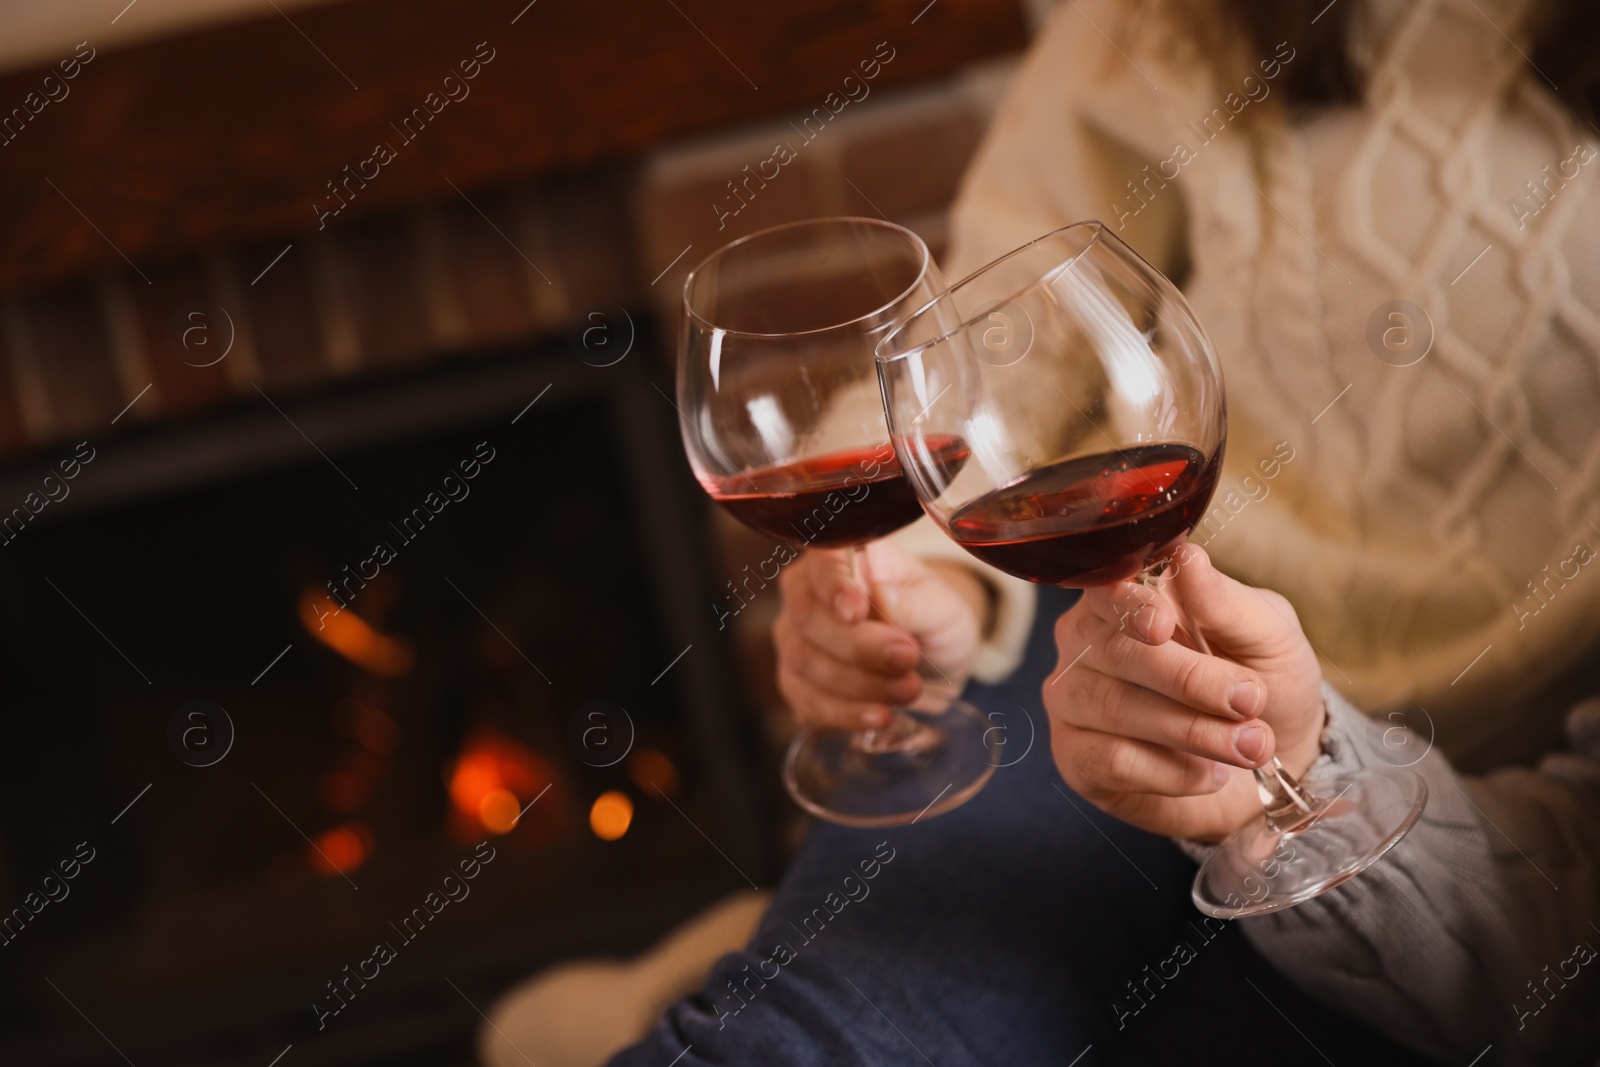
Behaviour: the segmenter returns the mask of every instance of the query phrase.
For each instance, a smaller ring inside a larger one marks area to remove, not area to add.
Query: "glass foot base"
[[[1427,790],[1423,779],[1412,770],[1378,766],[1318,783],[1317,788],[1324,805],[1298,823],[1277,830],[1269,825],[1264,815],[1226,839],[1206,861],[1195,878],[1192,894],[1196,908],[1212,916],[1233,919],[1263,914],[1300,904],[1359,874],[1389,850],[1411,829],[1426,804]]]
[[[804,810],[821,819],[857,828],[902,825],[929,818],[959,806],[982,788],[999,762],[1000,736],[991,737],[991,724],[970,704],[958,700],[942,711],[902,710],[921,727],[902,745],[885,750],[867,751],[854,731],[804,730],[791,744],[784,762],[784,782],[791,796]]]

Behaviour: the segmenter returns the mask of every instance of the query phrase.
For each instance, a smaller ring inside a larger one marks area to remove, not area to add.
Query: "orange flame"
[[[494,834],[505,834],[515,828],[524,805],[538,795],[552,781],[552,774],[545,762],[518,741],[485,727],[470,735],[448,776],[448,787],[452,803],[458,813]]]
[[[398,677],[408,672],[413,664],[414,654],[410,641],[381,634],[350,608],[341,609],[324,591],[316,587],[308,587],[302,592],[299,602],[299,614],[303,627],[313,637],[342,655],[352,663],[373,674],[383,677]]]
[[[628,773],[637,787],[648,796],[677,794],[680,783],[680,777],[677,768],[665,754],[651,748],[638,748],[632,754],[627,764]]]
[[[591,829],[601,840],[612,841],[620,839],[630,828],[633,816],[633,805],[628,796],[620,791],[609,791],[597,797],[591,808],[589,818]]]
[[[313,869],[321,874],[332,876],[346,874],[360,867],[371,854],[374,842],[373,834],[366,824],[359,822],[348,822],[325,831],[314,838],[311,844],[308,857]]]

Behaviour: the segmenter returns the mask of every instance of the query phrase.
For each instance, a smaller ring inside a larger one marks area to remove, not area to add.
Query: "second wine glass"
[[[895,449],[926,510],[954,541],[985,563],[1033,582],[1075,588],[1136,580],[1155,587],[1209,504],[1221,470],[1227,424],[1221,367],[1189,303],[1169,281],[1096,221],[1048,233],[963,279],[886,335],[878,349],[879,371]],[[1427,795],[1420,776],[1400,768],[1371,768],[1328,783],[1323,796],[1308,790],[1274,758],[1254,772],[1265,811],[1216,848],[1197,876],[1192,895],[1200,910],[1229,919],[1290,907],[1338,885],[1376,861],[1411,828]],[[952,439],[964,441],[971,454],[958,469],[937,462],[934,453]],[[1208,654],[1207,641],[1178,602],[1185,641]]]

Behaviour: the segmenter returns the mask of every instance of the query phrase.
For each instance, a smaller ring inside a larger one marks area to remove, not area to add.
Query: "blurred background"
[[[918,230],[939,253],[957,181],[1041,12],[1025,0],[474,0],[446,5],[409,0],[8,0],[0,4],[0,615],[0,1064],[468,1064],[480,1011],[513,981],[564,957],[635,952],[717,897],[776,878],[798,826],[774,770],[785,728],[772,685],[767,633],[778,594],[752,570],[774,547],[711,511],[681,456],[671,371],[684,275],[726,240],[784,221],[833,213],[883,216]]]

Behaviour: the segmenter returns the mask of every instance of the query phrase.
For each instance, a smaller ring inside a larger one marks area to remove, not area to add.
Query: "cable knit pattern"
[[[1586,173],[1559,189],[1551,205],[1520,230],[1509,204],[1525,182],[1570,156],[1583,135],[1490,22],[1491,14],[1515,25],[1516,10],[1481,11],[1463,0],[1410,4],[1377,57],[1372,103],[1356,117],[1332,117],[1308,125],[1305,135],[1321,153],[1326,194],[1338,208],[1317,213],[1305,235],[1331,258],[1317,278],[1328,307],[1322,328],[1335,345],[1333,394],[1347,382],[1353,389],[1312,432],[1313,463],[1290,473],[1316,480],[1318,490],[1353,493],[1353,537],[1319,547],[1340,560],[1338,583],[1315,582],[1329,611],[1312,613],[1312,633],[1361,702],[1415,697],[1446,722],[1446,748],[1476,755],[1497,744],[1508,721],[1503,708],[1595,640],[1600,582],[1575,580],[1555,596],[1531,640],[1517,605],[1540,607],[1528,584],[1593,536],[1597,389],[1593,314],[1572,291],[1565,257],[1594,260],[1596,227],[1579,213],[1592,183]],[[1409,368],[1383,366],[1366,350],[1364,312],[1392,298],[1414,299],[1432,320],[1436,338],[1427,359]],[[1240,524],[1237,550],[1219,544],[1224,566],[1255,555],[1251,525]],[[1560,383],[1535,380],[1535,369],[1562,360]],[[1259,576],[1293,596],[1291,569]],[[1335,473],[1321,455],[1328,450],[1358,457]],[[1452,684],[1471,662],[1471,685]],[[1344,625],[1352,610],[1362,627]],[[1258,363],[1278,357],[1260,349]]]
[[[1572,698],[1596,692],[1600,639],[1600,357],[1600,223],[1593,208],[1600,134],[1574,121],[1514,44],[1526,0],[1372,0],[1369,94],[1364,106],[1290,112],[1256,56],[1242,56],[1237,75],[1219,74],[1161,5],[1124,0],[1076,0],[1060,7],[1020,72],[968,175],[951,220],[953,278],[1044,232],[1086,218],[1101,218],[1157,266],[1179,278],[1217,346],[1227,377],[1231,439],[1206,546],[1223,570],[1292,600],[1332,682],[1354,705],[1330,691],[1328,753],[1315,774],[1383,757],[1382,732],[1358,713],[1408,698],[1425,708],[1438,741],[1419,764],[1431,794],[1419,828],[1373,868],[1316,900],[1245,924],[1249,937],[1298,983],[1421,1050],[1462,1063],[1594,1063],[1600,1050],[1600,962],[1583,964],[1584,945],[1600,946],[1600,704],[1586,704],[1560,725]],[[1380,341],[1394,325],[1432,339],[1426,356],[1406,367]],[[1282,441],[1296,453],[1261,493],[1245,481]],[[1421,307],[1406,323],[1386,317],[1394,300]]]
[[[1489,19],[1514,27],[1517,10],[1477,0],[1380,0],[1384,45],[1375,56],[1371,105],[1290,118],[1269,94],[1202,142],[1197,125],[1242,85],[1210,74],[1158,19],[1129,24],[1122,2],[1088,0],[1061,8],[1022,72],[970,174],[953,219],[952,277],[1056,226],[1103,217],[1151,261],[1170,271],[1193,265],[1185,289],[1215,341],[1229,380],[1230,442],[1220,497],[1284,440],[1298,453],[1265,500],[1253,502],[1206,546],[1231,574],[1281,590],[1295,602],[1331,677],[1362,706],[1414,698],[1440,721],[1440,745],[1470,765],[1488,765],[1512,751],[1530,761],[1554,735],[1561,709],[1540,703],[1535,692],[1600,638],[1600,575],[1560,568],[1579,544],[1600,550],[1600,419],[1600,229],[1589,206],[1596,165],[1579,170],[1520,231],[1511,198],[1537,205],[1523,186],[1571,157],[1582,133]],[[1412,300],[1432,320],[1432,350],[1412,367],[1386,364],[1368,346],[1369,325],[1385,303]],[[1170,182],[1153,170],[1181,141],[1195,155]],[[1136,200],[1131,180],[1155,192]]]
[[[1580,943],[1600,946],[1600,928],[1584,937],[1585,916],[1594,916],[1597,893],[1595,857],[1600,855],[1600,699],[1574,710],[1569,722],[1573,753],[1548,756],[1536,774],[1519,769],[1477,780],[1463,780],[1417,735],[1366,719],[1329,684],[1324,688],[1328,717],[1321,757],[1305,776],[1309,787],[1327,794],[1330,778],[1372,766],[1412,766],[1428,783],[1428,805],[1417,825],[1387,858],[1336,890],[1286,911],[1245,922],[1252,941],[1300,984],[1407,1043],[1441,1059],[1466,1061],[1492,1044],[1484,1064],[1591,1064],[1600,1035],[1600,982],[1559,982],[1562,964]],[[1180,841],[1192,858],[1202,862],[1214,847]]]

